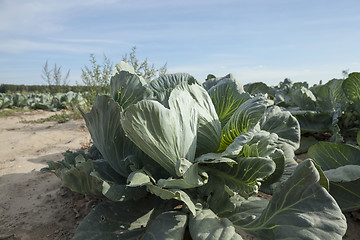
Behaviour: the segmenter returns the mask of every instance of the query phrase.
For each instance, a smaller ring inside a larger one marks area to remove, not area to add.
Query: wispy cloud
[[[49,40],[60,42],[73,43],[98,43],[115,44],[122,44],[126,42],[124,41],[115,40],[107,39],[91,39],[87,38],[81,39],[61,38],[50,38]]]
[[[56,21],[57,16],[59,15],[59,11],[56,11],[56,9],[50,1],[48,5],[45,5],[45,2],[37,1],[13,1],[5,0],[0,3],[0,22],[2,23],[0,26],[0,33],[15,34],[21,35],[32,31],[39,32],[51,32],[58,31],[63,29],[63,27],[60,23]],[[59,10],[61,11],[61,6],[59,6]]]
[[[0,2],[0,33],[8,32],[7,33],[21,34],[34,32],[42,34],[47,34],[56,32],[60,32],[66,29],[67,27],[66,23],[81,13],[80,9],[84,10],[93,9],[101,9],[120,1],[112,0],[89,0],[85,1],[81,0],[64,1],[48,0],[38,0],[34,1],[20,0],[4,0]]]
[[[360,19],[360,16],[355,16],[339,17],[329,16],[329,17],[322,19],[312,19],[311,21],[307,20],[304,21],[300,24],[307,25],[328,25],[342,23],[350,23],[352,22],[359,23]]]
[[[38,41],[22,39],[0,39],[0,52],[18,54],[28,51],[44,51],[42,52],[51,51],[61,51],[73,53],[88,53],[94,51],[94,47],[91,47],[83,45],[76,44],[60,43],[44,41]]]

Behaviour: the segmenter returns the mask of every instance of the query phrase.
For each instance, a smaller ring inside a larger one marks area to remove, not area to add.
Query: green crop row
[[[65,109],[71,106],[71,104],[82,105],[82,106],[87,105],[87,100],[83,96],[83,94],[70,91],[66,93],[58,93],[53,95],[49,93],[42,93],[38,94],[34,93],[26,94],[17,93],[11,94],[0,93],[0,109],[9,108],[39,109],[48,109],[50,110]]]
[[[1,84],[0,87],[0,93],[9,93],[7,94],[14,93],[46,93],[50,92],[50,87],[47,85],[25,85],[5,84]],[[88,86],[56,86],[56,88],[57,92],[61,93],[65,93],[70,91],[77,92],[81,92],[81,93],[90,91]]]

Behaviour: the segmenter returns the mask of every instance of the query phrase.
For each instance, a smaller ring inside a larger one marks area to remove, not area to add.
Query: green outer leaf
[[[335,169],[329,169],[324,172],[328,178],[330,182],[330,194],[334,197],[341,208],[343,212],[354,211],[360,209],[360,165],[344,165],[346,166],[339,167]]]
[[[263,191],[268,194],[273,194],[273,190],[277,188],[277,186],[281,185],[283,182],[287,181],[290,176],[291,176],[298,165],[298,164],[294,159],[287,157],[285,153],[284,152],[285,160],[285,165],[283,173],[281,177],[280,176],[280,180],[270,185],[266,185],[266,178],[264,184],[262,189],[261,187],[261,191]],[[292,151],[290,150],[289,150],[290,152]],[[275,170],[274,174],[276,172]],[[293,151],[292,152],[293,154]]]
[[[218,216],[227,218],[236,226],[240,226],[245,225],[250,223],[260,216],[269,203],[269,200],[260,197],[254,196],[251,197],[247,199],[245,199],[239,196],[234,196],[231,200],[234,204],[234,209],[230,211],[221,214]]]
[[[285,157],[283,151],[279,149],[276,149],[275,152],[270,155],[270,157],[274,162],[276,165],[276,167],[273,173],[269,176],[264,179],[264,183],[265,185],[269,185],[274,183],[280,180],[283,175],[285,168]]]
[[[147,184],[151,183],[151,180],[149,176],[142,170],[139,170],[135,171],[130,174],[129,175],[127,181],[128,186],[131,187],[136,187],[143,186]]]
[[[185,158],[192,162],[195,158],[198,116],[196,111],[193,107],[194,101],[188,92],[180,89],[174,89],[171,93],[169,100],[170,109],[166,108],[157,101],[145,100],[139,102],[129,107],[121,121],[124,129],[130,139],[142,150],[149,156],[162,166],[171,176],[176,177],[177,175],[175,168],[177,161],[181,158]]]
[[[360,131],[358,131],[357,136],[357,143],[360,147]]]
[[[141,152],[136,145],[127,138],[122,128],[120,120],[121,116],[121,112],[120,107],[113,99],[108,96],[97,96],[94,103],[92,110],[88,113],[81,112],[86,122],[89,131],[96,147],[100,152],[106,161],[110,164],[113,169],[126,178],[130,172],[127,168],[129,164],[129,160],[133,158],[137,158],[137,155]]]
[[[124,61],[120,61],[120,62],[116,64],[112,71],[111,77],[114,76],[122,71],[126,71],[132,74],[136,74],[134,68],[135,67],[133,67],[128,63]]]
[[[95,240],[101,239],[108,240],[137,240],[145,231],[146,227],[154,212],[155,208],[162,204],[162,200],[158,198],[148,198],[137,201],[119,202],[105,202],[101,203],[85,217],[76,230],[73,240],[84,240],[82,239]]]
[[[173,189],[190,189],[204,185],[206,182],[207,184],[207,175],[205,181],[198,180],[195,182],[191,182],[183,178],[177,179],[172,178],[164,179],[159,179],[158,183],[157,185],[162,188]]]
[[[236,161],[230,158],[224,157],[223,157],[222,153],[206,153],[208,154],[204,154],[195,159],[195,163],[211,164],[222,163],[226,163],[230,166],[232,166],[237,163]]]
[[[334,197],[341,208],[342,212],[347,212],[356,211],[360,209],[360,179],[357,179],[359,180],[348,182],[331,182],[330,180],[330,194]]]
[[[68,188],[75,192],[92,195],[101,195],[101,188],[102,181],[91,175],[95,171],[100,173],[105,176],[108,180],[113,181],[117,181],[121,182],[123,179],[120,175],[111,168],[107,162],[102,159],[93,160],[89,159],[90,155],[81,150],[75,152],[69,151],[63,152],[64,160],[53,162],[55,161],[47,161],[48,167],[46,168],[42,168],[40,172],[49,172],[53,173],[61,179],[63,185]],[[90,152],[93,148],[90,148],[89,151]]]
[[[125,178],[119,174],[110,166],[108,162],[102,159],[98,159],[96,160],[92,160],[94,167],[95,172],[91,174],[94,174],[102,180],[112,182],[119,184],[126,184],[126,178]]]
[[[227,74],[226,76],[222,77],[215,77],[208,79],[206,79],[206,81],[202,83],[203,87],[208,91],[213,87],[221,82],[223,82],[227,80],[238,82],[234,77],[232,74]],[[241,91],[242,92],[244,91],[242,85],[240,84],[238,84],[240,92]]]
[[[197,195],[199,199],[206,199],[206,203],[205,205],[217,214],[220,214],[224,212],[230,212],[234,210],[234,203],[230,202],[230,197],[235,194],[227,187],[222,179],[215,175],[211,175],[208,183],[201,187],[197,188]]]
[[[294,103],[303,110],[316,110],[316,98],[312,92],[308,89],[304,87],[299,88],[301,89],[296,89],[296,90],[292,92],[291,96]]]
[[[218,116],[221,123],[222,127],[226,124],[234,113],[244,102],[250,98],[249,94],[244,92],[242,85],[238,83],[235,79],[230,77],[231,78],[223,78],[208,90],[208,92],[215,107]],[[208,80],[204,85],[209,84]]]
[[[317,102],[321,110],[322,111],[324,111],[345,110],[348,104],[348,99],[347,99],[344,91],[342,86],[344,81],[344,79],[333,79],[328,82],[324,85],[318,88],[315,93],[318,101]]]
[[[204,209],[197,212],[195,217],[190,217],[189,228],[192,239],[197,240],[213,240],[217,239],[226,240],[240,240],[243,238],[238,234],[236,233],[233,224],[226,218],[219,218],[209,209]]]
[[[149,192],[165,200],[175,199],[181,201],[186,204],[192,214],[196,214],[196,210],[195,206],[193,202],[187,193],[181,190],[177,189],[165,189],[158,186],[152,185],[153,184],[148,184],[147,187]]]
[[[144,85],[147,84],[140,77],[127,71],[121,71],[112,77],[111,76],[110,87],[110,91],[111,95],[115,101],[119,104],[122,109],[126,110],[130,105],[134,104],[143,99],[147,97],[148,93]]]
[[[259,121],[262,118],[267,106],[267,99],[261,96],[257,96],[244,102],[234,113],[226,124],[222,130],[222,137],[219,149],[217,150],[220,152],[224,151],[232,143],[233,143],[235,138],[239,136],[243,132],[245,132],[254,127]]]
[[[243,146],[243,148],[239,155],[239,156],[250,157],[267,157],[271,155],[271,154],[275,152],[277,146],[276,142],[278,141],[278,135],[274,133],[270,133],[266,131],[260,130],[256,132],[251,140]]]
[[[176,211],[170,211],[168,212],[164,212],[160,214],[153,220],[151,224],[147,229],[144,236],[143,235],[142,240],[183,240],[185,230],[187,226],[188,218],[187,214],[182,212]]]
[[[178,86],[182,84],[183,83],[191,84],[196,82],[195,78],[189,74],[185,73],[178,73],[176,74],[166,74],[162,75],[148,83],[147,87],[153,94],[156,99],[166,107],[169,107],[168,101],[172,91]]]
[[[319,142],[315,137],[311,136],[305,137],[307,136],[301,136],[300,147],[295,152],[296,155],[304,153],[307,153],[309,148]]]
[[[306,111],[302,111],[300,112],[291,112],[297,119],[300,125],[301,133],[312,132],[323,132],[330,131],[330,130],[332,126],[332,117],[330,113],[328,112],[322,112]]]
[[[360,165],[344,165],[346,166],[339,167],[335,169],[330,169],[324,172],[328,179],[332,182],[339,182],[337,183],[344,182],[348,182],[355,181],[359,179],[360,179]]]
[[[360,149],[357,148],[350,145],[341,144],[326,142],[320,142],[309,148],[307,157],[312,159],[321,166],[324,171],[337,168],[342,166],[349,165],[360,165]]]
[[[226,164],[220,164],[216,165],[216,168],[205,168],[210,176],[214,175],[221,179],[218,184],[223,184],[233,191],[246,198],[253,194],[257,192],[261,184],[260,183],[264,178],[270,176],[275,170],[276,165],[275,165],[274,161],[268,158],[256,157],[241,157],[236,159],[238,164],[231,167]]]
[[[290,79],[286,78],[286,79],[283,80],[285,81],[279,82],[278,86],[275,87],[279,90],[283,90],[287,92],[290,92],[293,88],[293,83]]]
[[[218,148],[220,144],[221,136],[221,124],[212,101],[210,97],[204,88],[197,84],[190,84],[192,85],[187,84],[180,84],[178,88],[182,88],[187,91],[188,91],[195,102],[194,107],[196,107],[198,114],[199,124],[198,128],[197,147],[196,155],[200,155],[204,153],[215,152]]]
[[[244,145],[251,141],[254,137],[260,130],[257,128],[253,128],[249,130],[249,131],[241,133],[239,136],[234,139],[234,142],[229,145],[224,152],[220,153],[222,157],[223,156],[234,157],[238,156],[243,148]]]
[[[319,181],[320,178],[318,172],[310,160],[306,160],[299,164],[292,176],[275,190],[274,194],[267,207],[259,217],[249,224],[236,227],[244,231],[264,239],[341,239],[346,231],[346,219],[335,201],[324,188],[320,186]]]
[[[360,114],[360,73],[351,73],[348,78],[344,80],[342,87],[346,95],[349,100],[350,106],[352,110],[353,108],[358,115]]]
[[[101,196],[102,184],[100,180],[90,175],[90,173],[94,171],[94,166],[92,160],[89,159],[87,160],[84,159],[82,162],[79,162],[75,165],[69,165],[67,168],[64,163],[58,162],[48,161],[49,168],[44,168],[40,170],[43,172],[51,172],[61,179],[62,185],[68,188],[73,191],[78,193],[85,194]],[[81,157],[84,158],[82,155],[77,155]]]
[[[291,99],[291,95],[288,93],[283,91],[279,91],[275,89],[271,89],[273,90],[270,92],[274,92],[274,104],[275,104],[282,107],[288,107],[292,105]]]
[[[184,173],[182,173],[182,178],[178,179],[169,178],[167,179],[161,179],[159,180],[157,185],[160,187],[164,188],[183,189],[188,189],[198,187],[203,185],[207,183],[208,181],[208,174],[200,168],[198,164],[196,163],[197,164],[192,164],[186,169]]]
[[[270,88],[264,83],[262,82],[254,82],[256,83],[251,83],[244,85],[244,90],[252,95],[262,94],[266,94],[268,93]]]
[[[260,128],[267,131],[271,133],[276,133],[278,136],[278,144],[285,144],[291,147],[294,151],[299,148],[300,144],[300,126],[296,118],[292,116],[290,112],[286,111],[282,111],[279,107],[275,106],[268,109],[265,113],[261,120],[260,124]],[[284,149],[281,150],[285,151]]]
[[[190,168],[193,166],[192,162],[191,162],[184,158],[180,158],[177,162],[175,166],[176,172],[178,176],[183,176],[189,169]]]
[[[120,201],[118,202],[133,200],[137,200],[147,195],[148,193],[145,187],[128,187],[127,185],[123,184],[115,184],[104,181],[103,180],[102,189],[102,194],[112,201]]]
[[[91,176],[98,179],[102,184],[102,194],[109,199],[113,201],[120,201],[137,200],[143,197],[148,194],[145,187],[130,187],[126,185],[126,179],[119,175],[109,166],[108,167],[105,161],[100,164],[97,163],[97,160],[94,160],[95,172],[91,172]],[[130,173],[129,177],[132,175]]]
[[[314,161],[311,159],[310,159],[313,163],[315,167],[318,171],[320,177],[319,182],[319,184],[323,187],[328,191],[329,191],[329,180],[326,176],[320,165],[319,165]]]
[[[344,80],[342,87],[347,97],[354,103],[360,103],[360,73],[356,72],[349,74],[348,78]]]

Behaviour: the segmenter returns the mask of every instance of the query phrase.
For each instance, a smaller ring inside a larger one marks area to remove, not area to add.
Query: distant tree
[[[90,101],[93,102],[94,98],[99,94],[105,94],[109,92],[109,87],[111,74],[113,65],[109,58],[104,54],[103,57],[103,64],[98,64],[94,54],[90,54],[89,60],[92,65],[89,67],[85,65],[81,70],[82,72],[81,78],[84,84],[89,87],[90,92],[91,96],[90,97]]]
[[[208,74],[205,80],[205,81],[209,81],[208,80],[216,78],[216,76],[212,74]]]
[[[122,61],[129,63],[134,69],[137,75],[144,77],[145,79],[149,81],[153,78],[160,75],[165,74],[167,71],[167,63],[166,63],[161,67],[157,70],[154,65],[149,63],[147,58],[143,61],[139,61],[136,56],[136,46],[133,46],[129,55],[127,52],[123,57]]]
[[[350,69],[345,69],[347,70],[342,70],[343,79],[344,79],[348,78]]]
[[[56,63],[55,62],[54,67],[53,69],[49,69],[48,62],[47,60],[44,65],[42,67],[42,74],[41,76],[44,81],[48,84],[50,92],[53,94],[59,92],[61,88],[61,86],[67,86],[68,84],[68,79],[70,75],[70,71],[69,69],[63,77],[61,66],[58,67]]]
[[[81,77],[82,81],[90,90],[90,95],[88,98],[92,103],[97,95],[102,94],[109,94],[109,89],[110,81],[113,65],[109,58],[104,54],[103,64],[98,64],[94,54],[90,54],[90,58],[89,60],[91,64],[90,66],[85,66],[81,69],[82,73]],[[126,53],[123,57],[122,60],[130,64],[138,75],[143,77],[148,81],[157,76],[163,74],[167,73],[167,63],[158,69],[155,68],[154,64],[150,64],[147,59],[147,58],[143,61],[138,60],[136,56],[136,46],[132,47],[132,48],[130,53]]]

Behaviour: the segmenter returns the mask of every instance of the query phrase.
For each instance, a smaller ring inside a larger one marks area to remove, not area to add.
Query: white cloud
[[[94,52],[94,47],[91,47],[79,44],[60,43],[54,42],[35,41],[31,40],[17,39],[0,39],[0,52],[10,53],[17,54],[22,53],[26,51],[60,51],[81,53],[85,53]],[[97,51],[102,51],[98,49]]]
[[[11,1],[2,1],[0,9],[0,22],[2,23],[0,26],[0,32],[10,34],[20,34],[28,33],[33,31],[40,32],[47,32],[58,31],[64,28],[59,24],[54,21],[57,15],[54,9],[47,8],[44,4],[44,2],[38,1]]]
[[[0,2],[0,33],[13,34],[20,34],[20,35],[34,32],[42,34],[54,33],[55,32],[60,32],[66,29],[66,22],[76,15],[71,12],[76,9],[79,15],[79,10],[96,9],[106,7],[117,2],[116,0],[89,0],[85,1],[81,0],[64,1],[48,0],[37,0],[33,1],[21,0],[4,0]]]
[[[307,21],[307,20],[304,21],[300,24],[307,25],[328,25],[342,23],[349,23],[354,22],[358,23],[360,19],[360,16],[349,16],[343,17],[345,16],[340,17],[336,17],[330,16],[328,18],[318,19],[311,19],[311,21]]]
[[[117,44],[121,44],[125,42],[123,41],[114,40],[106,39],[90,39],[86,38],[80,39],[81,38],[76,39],[66,38],[59,38],[55,39],[49,39],[51,40],[60,42],[75,43],[102,43]]]
[[[67,0],[63,1],[53,0],[2,0],[0,3],[0,33],[14,33],[21,34],[34,32],[45,34],[47,33],[60,32],[67,29],[67,25],[73,18],[81,15],[88,10],[91,10],[93,13],[100,12],[106,13],[117,9],[119,13],[132,11],[135,15],[139,14],[143,11],[149,12],[160,8],[165,10],[169,8],[174,9],[177,7],[183,7],[183,11],[188,10],[200,9],[203,4],[219,3],[215,0],[203,0],[191,1],[189,0],[179,1],[157,0],[159,1],[138,0],[134,1],[122,0]],[[188,6],[192,7],[186,8]]]

